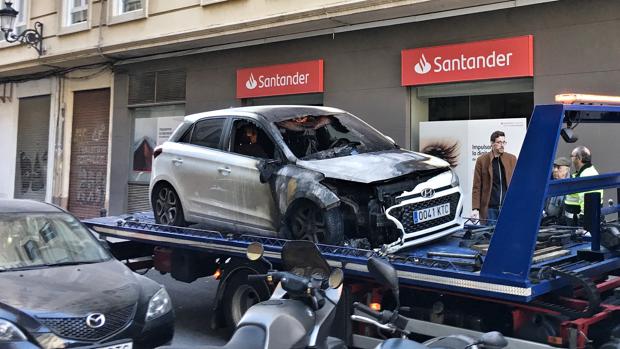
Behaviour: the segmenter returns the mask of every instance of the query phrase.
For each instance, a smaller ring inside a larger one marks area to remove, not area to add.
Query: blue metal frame
[[[540,224],[541,214],[547,197],[604,188],[620,187],[620,172],[576,179],[550,180],[561,129],[566,121],[577,122],[620,122],[620,107],[575,105],[541,105],[535,107],[504,204],[499,217],[481,273],[483,276],[527,283]]]

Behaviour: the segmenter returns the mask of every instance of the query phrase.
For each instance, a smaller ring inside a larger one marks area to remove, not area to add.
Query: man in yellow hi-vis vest
[[[590,150],[584,146],[579,146],[572,150],[571,159],[576,172],[571,176],[575,178],[599,175],[598,172],[592,164],[592,159]],[[567,194],[564,201],[565,205],[565,213],[569,225],[579,225],[579,216],[584,214],[584,205],[585,207],[584,197],[587,192]],[[599,192],[601,195],[601,203],[603,198],[603,189],[588,191],[591,192]]]

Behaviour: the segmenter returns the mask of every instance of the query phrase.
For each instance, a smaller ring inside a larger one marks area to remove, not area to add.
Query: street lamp
[[[28,45],[36,50],[40,57],[43,53],[43,48],[42,44],[43,36],[43,24],[38,21],[34,23],[35,29],[27,29],[18,35],[12,33],[15,20],[19,12],[12,8],[12,1],[5,1],[5,7],[0,10],[0,29],[4,34],[5,40],[10,43],[15,42],[20,42]]]

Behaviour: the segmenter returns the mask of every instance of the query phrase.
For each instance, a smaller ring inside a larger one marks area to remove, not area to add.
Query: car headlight
[[[459,184],[459,179],[457,174],[454,169],[450,169],[452,175],[451,182],[451,186],[454,187],[458,187],[460,183]]]
[[[150,300],[148,306],[146,317],[146,322],[157,318],[165,314],[171,310],[172,306],[170,298],[166,290],[162,287],[159,291],[156,292]]]
[[[5,342],[22,341],[26,341],[27,339],[23,332],[14,324],[6,320],[0,319],[0,343]]]

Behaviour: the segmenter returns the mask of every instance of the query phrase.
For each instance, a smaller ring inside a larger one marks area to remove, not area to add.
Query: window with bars
[[[67,19],[65,24],[68,26],[81,23],[87,22],[88,18],[88,0],[68,0],[66,8],[67,9],[66,14]]]

